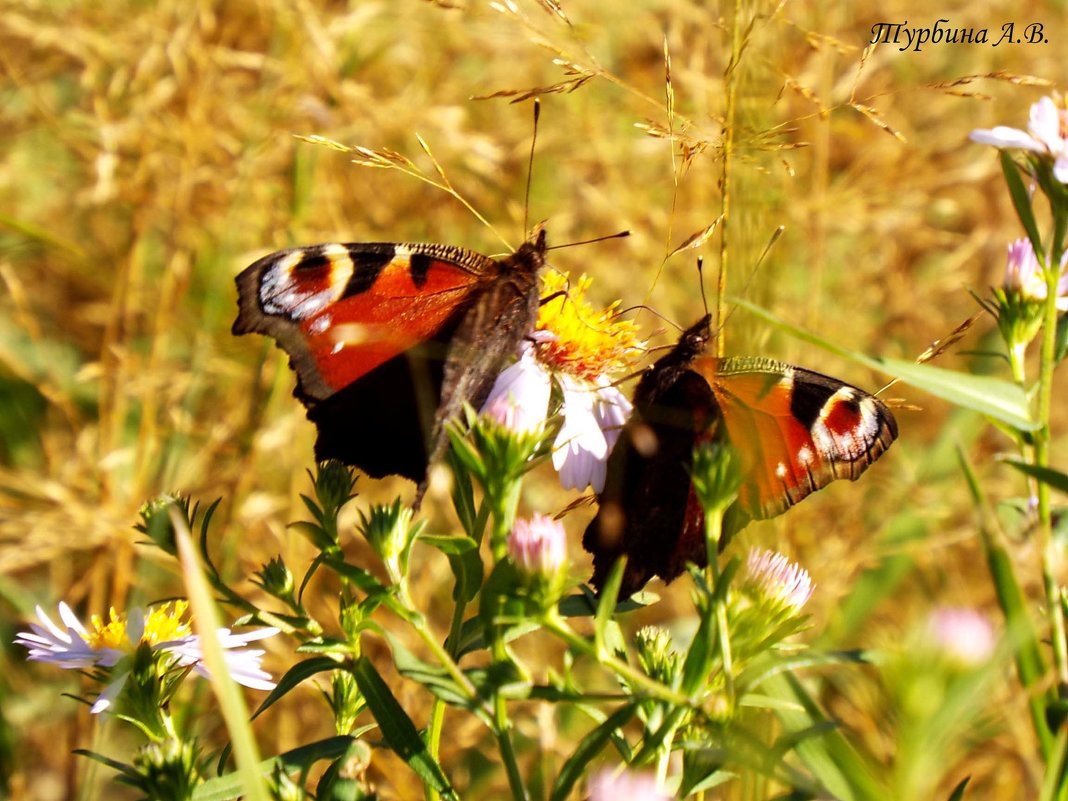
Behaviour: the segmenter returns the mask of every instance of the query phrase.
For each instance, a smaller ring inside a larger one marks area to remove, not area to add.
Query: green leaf
[[[1004,457],[1001,461],[1014,467],[1025,474],[1038,480],[1063,493],[1068,494],[1068,476],[1064,473],[1048,467],[1043,467],[1029,463],[1018,457]]]
[[[452,594],[453,599],[457,604],[465,605],[475,597],[481,588],[484,575],[484,566],[479,549],[473,549],[457,555],[448,555],[448,559],[455,581]]]
[[[596,614],[598,604],[597,597],[588,586],[582,585],[579,592],[573,593],[561,599],[557,606],[558,611],[564,618],[581,617],[590,617]],[[614,612],[620,614],[637,610],[656,603],[660,598],[652,591],[640,591],[626,600],[617,601]]]
[[[607,653],[606,648],[608,640],[608,625],[612,621],[616,606],[626,563],[627,557],[623,556],[615,561],[601,590],[594,625],[594,634],[595,642],[598,653]]]
[[[1068,353],[1068,314],[1061,314],[1058,318],[1056,329],[1054,362],[1058,363],[1062,361]]]
[[[471,537],[450,535],[433,535],[423,534],[418,537],[419,542],[434,548],[448,555],[459,555],[478,548],[478,544]]]
[[[388,686],[369,659],[365,656],[359,659],[351,669],[358,686],[378,724],[385,741],[391,749],[413,769],[426,785],[446,798],[458,801],[457,796],[441,767],[429,752],[415,725],[391,692]]]
[[[864,758],[823,713],[794,675],[786,673],[771,677],[764,685],[765,691],[783,700],[799,705],[804,711],[796,712],[785,709],[777,710],[776,715],[781,720],[785,733],[783,742],[792,743],[797,754],[825,790],[826,794],[843,801],[855,801],[890,797],[887,791],[876,779],[871,768]]]
[[[471,698],[466,692],[443,667],[425,662],[401,644],[398,639],[387,636],[393,656],[394,665],[402,675],[418,683],[445,702],[455,706],[470,710],[480,717],[487,726],[492,727],[492,722],[480,703],[481,698]],[[486,694],[482,687],[485,683],[486,671],[465,671],[478,689],[483,698]]]
[[[743,299],[733,299],[734,303],[795,337],[842,357],[893,376],[910,385],[962,407],[981,413],[1022,431],[1036,431],[1041,426],[1032,419],[1026,394],[1022,388],[1010,382],[986,376],[978,376],[928,365],[888,358],[873,358],[839,346],[787,322],[768,311]]]
[[[1021,176],[1019,167],[1007,150],[1000,150],[999,155],[1003,171],[1012,201],[1018,216],[1033,246],[1035,253],[1043,253],[1042,239],[1037,226],[1031,206],[1031,199],[1030,194]]]
[[[338,660],[324,656],[318,656],[298,663],[289,669],[279,681],[276,686],[253,714],[251,719],[254,719],[294,688],[308,678],[319,673],[336,670],[341,667]]]
[[[1014,644],[1014,657],[1021,686],[1030,689],[1045,683],[1046,667],[1037,632],[1031,619],[1027,600],[1015,575],[1015,570],[1011,557],[997,537],[988,503],[981,484],[963,450],[958,449],[958,459],[973,501],[981,514],[981,541],[999,604],[1006,619],[1008,635]],[[1028,704],[1032,722],[1043,756],[1048,758],[1053,747],[1053,737],[1045,719],[1044,706],[1049,693],[1041,694],[1032,690],[1029,694]]]
[[[279,765],[286,773],[306,772],[313,763],[320,760],[334,760],[345,754],[356,738],[349,736],[336,736],[308,744],[259,763],[259,769],[262,775],[267,776]],[[244,790],[238,774],[228,774],[204,782],[195,789],[192,795],[193,801],[229,801],[240,798]]]
[[[637,705],[629,704],[620,708],[584,737],[579,743],[574,752],[564,764],[554,783],[549,801],[562,801],[568,797],[575,784],[586,774],[589,763],[600,753],[616,731],[628,723],[637,710]]]
[[[963,801],[965,790],[970,781],[971,777],[966,777],[958,783],[952,792],[947,801]]]
[[[917,388],[957,405],[983,414],[1021,431],[1035,431],[1042,427],[1032,418],[1026,393],[1021,387],[1011,382],[987,376],[978,376],[958,371],[894,359],[883,359],[875,361],[883,371]]]

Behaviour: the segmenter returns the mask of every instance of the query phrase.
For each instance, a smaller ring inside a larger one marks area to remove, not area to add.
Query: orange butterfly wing
[[[703,357],[694,360],[690,367],[709,382],[718,403],[729,440],[740,456],[743,480],[738,501],[750,517],[763,519],[776,516],[835,479],[857,479],[897,438],[897,424],[887,407],[875,397],[836,379],[806,369],[766,359],[750,358],[718,359]]]

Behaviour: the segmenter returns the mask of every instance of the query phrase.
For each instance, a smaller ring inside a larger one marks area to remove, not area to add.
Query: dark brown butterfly
[[[687,562],[706,564],[704,514],[691,482],[694,445],[716,438],[729,442],[739,457],[742,482],[738,498],[728,510],[724,522],[725,540],[751,520],[774,517],[837,478],[857,479],[897,438],[897,424],[888,408],[875,397],[841,381],[800,367],[758,358],[720,359],[704,353],[711,336],[708,314],[682,334],[676,346],[644,372],[634,394],[634,412],[608,462],[606,484],[599,496],[600,510],[583,535],[583,546],[594,555],[593,586],[601,588],[614,561],[624,553],[628,556],[620,597],[630,596],[656,575],[669,582],[682,572]]]

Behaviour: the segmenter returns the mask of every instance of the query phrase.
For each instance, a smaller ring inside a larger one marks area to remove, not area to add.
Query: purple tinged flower
[[[606,769],[594,774],[588,782],[589,801],[670,801],[670,796],[661,790],[654,775],[650,773],[620,772]]]
[[[563,392],[563,424],[553,444],[552,462],[560,477],[561,485],[566,489],[583,489],[589,485],[598,493],[603,490],[606,471],[606,461],[632,408],[631,404],[619,390],[602,377],[597,383],[591,384],[562,373],[558,378]]]
[[[14,642],[29,649],[28,660],[47,662],[65,669],[112,669],[144,643],[178,667],[192,666],[194,671],[203,676],[209,675],[203,664],[199,638],[182,618],[188,607],[187,602],[180,601],[160,605],[146,612],[135,607],[129,614],[121,614],[112,609],[107,620],[94,616],[89,627],[84,626],[66,603],[60,603],[58,610],[62,626],[57,625],[39,605],[36,610],[39,623],[30,623],[31,631],[18,633]],[[259,666],[265,651],[244,648],[248,643],[275,635],[279,629],[263,628],[237,635],[224,628],[216,630],[229,672],[235,681],[252,689],[269,690],[275,687],[270,675]],[[111,707],[124,686],[128,675],[128,667],[113,672],[108,678],[108,684],[90,709],[94,713],[104,712]]]
[[[551,376],[536,358],[533,345],[529,342],[523,342],[519,359],[499,374],[481,410],[486,415],[510,431],[521,435],[534,434],[540,431],[544,425],[551,394]]]
[[[746,566],[746,580],[749,587],[765,600],[781,604],[798,613],[810,598],[813,592],[813,585],[810,575],[801,567],[791,562],[782,554],[769,550],[754,549],[749,550]]]
[[[1003,289],[1018,295],[1026,300],[1041,302],[1045,300],[1047,293],[1046,284],[1039,262],[1029,239],[1025,237],[1009,242]],[[1061,261],[1057,292],[1058,298],[1055,306],[1061,311],[1068,311],[1068,275],[1065,271],[1065,267],[1068,262],[1068,250]]]
[[[560,411],[562,426],[552,446],[552,461],[565,488],[582,489],[589,485],[598,493],[603,489],[606,461],[633,406],[607,376],[624,371],[641,348],[634,323],[621,319],[614,304],[603,310],[597,310],[583,299],[590,283],[585,276],[572,284],[566,276],[553,273],[544,276],[544,296],[554,300],[541,304],[536,331],[522,344],[518,361],[500,373],[480,412],[519,434],[539,432],[547,415],[553,381],[560,388],[563,399]]]
[[[1060,183],[1068,183],[1068,108],[1063,97],[1055,94],[1053,98],[1045,96],[1031,106],[1028,131],[1000,125],[992,129],[974,129],[969,136],[975,142],[992,145],[999,148],[1018,148],[1053,158],[1053,175]]]
[[[507,540],[508,554],[520,570],[527,575],[551,578],[559,574],[566,562],[567,554],[567,544],[566,533],[562,524],[549,516],[535,513],[530,519],[517,519]]]
[[[964,608],[944,607],[932,612],[927,625],[928,633],[931,643],[942,651],[947,657],[967,667],[976,667],[986,662],[992,656],[995,645],[995,634],[990,621],[982,614],[972,609]]]

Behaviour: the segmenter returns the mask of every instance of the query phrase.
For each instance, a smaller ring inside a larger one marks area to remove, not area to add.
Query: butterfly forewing
[[[444,423],[459,412],[464,402],[480,407],[502,365],[534,326],[537,301],[537,272],[544,262],[545,236],[540,230],[512,256],[498,260],[461,248],[432,244],[363,243],[329,244],[279,251],[257,261],[238,276],[239,313],[232,330],[236,334],[255,332],[272,336],[287,353],[297,377],[297,393],[317,427],[316,458],[338,458],[376,477],[400,473],[420,483],[417,500],[422,496],[428,457],[440,455],[445,442]]]
[[[257,332],[274,336],[289,355],[300,385],[301,396],[321,401],[390,359],[432,336],[463,308],[463,302],[497,271],[497,262],[472,251],[431,245],[379,243],[336,243],[281,251],[262,258],[237,276],[240,313],[234,325],[234,334]]]
[[[742,358],[719,360],[705,357],[694,360],[692,367],[711,383],[731,442],[740,455],[743,482],[738,501],[750,517],[765,518],[776,516],[835,479],[857,479],[897,437],[896,421],[885,405],[869,394],[836,379],[806,369],[766,359]]]

